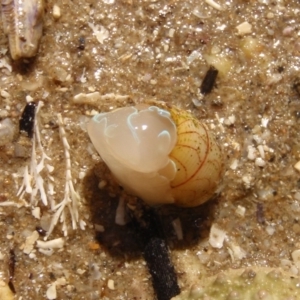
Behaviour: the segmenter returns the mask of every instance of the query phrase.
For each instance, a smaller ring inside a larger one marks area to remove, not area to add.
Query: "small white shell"
[[[126,107],[107,113],[103,113],[95,116],[88,125],[88,133],[96,149],[118,181],[128,192],[139,197],[149,204],[154,205],[172,203],[182,206],[196,206],[206,201],[213,195],[221,177],[223,165],[221,152],[219,147],[205,126],[188,113],[176,108],[164,109],[154,106],[139,110],[135,107]]]

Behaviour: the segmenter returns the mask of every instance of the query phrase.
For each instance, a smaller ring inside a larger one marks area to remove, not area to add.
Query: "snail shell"
[[[213,196],[221,178],[223,167],[222,153],[216,141],[205,125],[197,120],[189,113],[174,107],[164,108],[153,106],[140,110],[135,106],[118,109],[111,112],[98,114],[87,124],[88,133],[96,149],[119,183],[131,194],[139,197],[150,205],[171,204],[188,207],[198,206]]]

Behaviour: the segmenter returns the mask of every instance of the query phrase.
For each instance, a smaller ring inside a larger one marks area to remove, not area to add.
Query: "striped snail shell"
[[[150,205],[173,204],[186,207],[198,206],[211,198],[214,194],[222,176],[223,160],[221,150],[215,139],[206,126],[186,111],[173,107],[172,108],[152,106],[142,109],[133,106],[118,109],[111,112],[98,114],[92,118],[87,127],[89,136],[96,149],[119,183],[128,193],[139,197]]]

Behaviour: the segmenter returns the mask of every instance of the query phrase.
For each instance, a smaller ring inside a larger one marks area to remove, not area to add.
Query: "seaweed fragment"
[[[201,94],[205,95],[210,93],[212,90],[215,84],[218,73],[218,70],[212,66],[211,65],[206,74],[204,78],[200,87],[200,90]]]
[[[180,289],[177,282],[177,278],[174,267],[170,259],[169,255],[169,251],[167,245],[163,239],[159,238],[152,238],[147,244],[144,250],[144,257],[147,263],[148,268],[152,278],[153,287],[155,291],[157,296],[157,300],[169,300],[180,293]]]
[[[29,102],[25,107],[22,114],[21,118],[19,122],[19,131],[22,132],[26,132],[29,138],[33,138],[34,124],[35,113],[36,103],[34,102]]]
[[[164,234],[159,216],[155,209],[146,207],[142,207],[137,216],[135,211],[132,216],[136,231],[142,244],[143,254],[147,264],[148,269],[152,277],[152,282],[154,290],[156,294],[157,300],[169,300],[180,293],[180,289],[178,285],[176,272],[169,255],[169,250],[166,242],[165,241]]]

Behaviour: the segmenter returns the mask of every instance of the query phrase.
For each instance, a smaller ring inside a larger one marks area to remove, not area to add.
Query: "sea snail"
[[[94,116],[87,126],[88,133],[93,144],[100,155],[119,183],[128,193],[137,196],[150,205],[173,204],[186,207],[192,207],[200,205],[213,196],[222,175],[223,163],[221,149],[207,127],[187,112],[174,107],[169,108],[152,106],[142,109],[133,106],[121,108],[107,113],[101,113]]]

